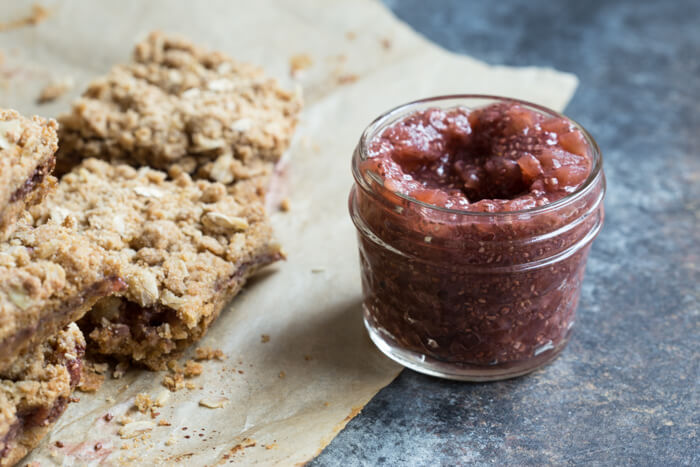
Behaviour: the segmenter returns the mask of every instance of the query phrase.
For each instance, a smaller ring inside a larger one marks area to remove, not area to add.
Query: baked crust
[[[257,187],[263,187],[275,164],[289,145],[301,107],[300,95],[283,90],[257,66],[237,62],[224,54],[199,47],[183,38],[155,32],[135,46],[132,63],[115,66],[107,75],[92,82],[82,96],[73,104],[71,112],[58,118],[61,124],[59,159],[59,169],[62,174],[85,157],[93,157],[140,166],[148,166],[168,171],[173,178],[184,172],[193,176],[232,185],[242,181],[255,181]]]
[[[57,122],[35,116],[31,118],[24,117],[14,110],[0,110],[0,241],[6,239],[15,228],[16,222],[25,208],[39,202],[48,192],[56,180],[49,175],[55,166],[55,153],[57,149]]]
[[[37,224],[68,223],[87,240],[106,250],[108,257],[119,264],[127,286],[123,292],[99,301],[91,312],[79,323],[88,338],[90,351],[129,359],[154,369],[163,369],[165,362],[202,336],[229,300],[238,293],[248,277],[261,267],[282,258],[280,247],[273,239],[272,232],[261,201],[257,196],[237,196],[230,194],[222,184],[201,180],[193,181],[186,173],[169,182],[165,173],[144,167],[137,170],[127,165],[112,165],[96,159],[88,159],[62,179],[56,192],[31,211]]]
[[[43,343],[32,348],[17,358],[10,366],[0,373],[0,465],[12,465],[17,462],[39,443],[66,408],[72,391],[79,382],[85,345],[83,335],[75,324],[71,324]]]

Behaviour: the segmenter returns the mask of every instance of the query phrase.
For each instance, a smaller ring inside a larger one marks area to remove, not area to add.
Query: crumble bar
[[[192,181],[189,175],[182,173],[173,181],[168,181],[165,173],[144,167],[137,170],[128,165],[111,165],[98,159],[88,159],[63,177],[56,192],[31,210],[37,223],[68,222],[87,239],[105,249],[121,266],[127,287],[123,292],[99,301],[79,324],[87,336],[91,351],[133,361],[154,369],[164,369],[165,363],[201,337],[226,304],[238,293],[248,278],[261,267],[283,258],[279,245],[272,240],[272,232],[260,198],[234,196],[221,184],[202,180]]]
[[[135,46],[132,63],[115,66],[106,76],[94,81],[72,107],[72,112],[59,118],[61,146],[58,157],[61,174],[87,156],[167,170],[173,178],[184,172],[193,176],[232,185],[245,181],[249,186],[245,190],[263,192],[274,166],[290,143],[301,107],[301,98],[296,94],[283,90],[274,79],[268,77],[258,67],[233,60],[224,54],[199,47],[183,38],[155,32]]]
[[[83,316],[98,299],[122,288],[124,284],[119,277],[119,265],[105,256],[105,251],[96,245],[92,245],[69,228],[61,225],[43,225],[36,228],[23,224],[6,243],[0,243],[0,372],[10,366],[17,356],[32,345],[36,345]]]
[[[39,202],[47,193],[56,180],[49,175],[55,166],[55,153],[57,149],[57,123],[53,120],[47,120],[36,116],[30,119],[22,116],[17,111],[0,109],[0,240],[6,239],[14,230],[16,222],[25,208]]]
[[[79,382],[85,345],[84,337],[76,325],[72,323],[42,344],[32,348],[16,359],[11,366],[0,372],[0,465],[14,465],[39,443],[66,408],[73,390]]]

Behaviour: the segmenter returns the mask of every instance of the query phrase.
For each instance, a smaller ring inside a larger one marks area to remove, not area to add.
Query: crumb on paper
[[[392,43],[390,39],[385,37],[380,39],[380,42],[382,46],[385,50],[389,50],[392,46]]]
[[[80,391],[90,393],[95,392],[100,389],[105,379],[103,367],[88,363],[82,366],[80,381],[77,388]]]
[[[351,41],[356,39],[357,35],[354,31],[347,31],[345,35],[346,39],[350,40]]]
[[[34,4],[29,15],[16,20],[0,23],[0,32],[20,28],[26,26],[32,26],[41,23],[49,17],[49,11],[44,7],[38,4]]]
[[[157,424],[157,426],[171,426],[171,423],[164,419],[160,419]]]
[[[119,429],[118,434],[123,439],[128,439],[135,438],[153,429],[155,425],[150,421],[136,421],[125,425]]]
[[[120,379],[125,374],[129,367],[129,364],[126,362],[121,362],[116,365],[114,372],[113,370],[112,377],[115,379]]]
[[[289,212],[291,207],[289,198],[286,198],[282,199],[279,205],[279,209],[283,212]]]
[[[72,88],[73,84],[72,80],[66,78],[61,80],[53,81],[43,87],[37,99],[37,104],[43,104],[55,101],[56,100]]]
[[[315,274],[325,272],[326,269],[323,267],[315,267],[311,269],[311,272]]]
[[[261,343],[266,343],[270,341],[270,336],[267,334],[262,334],[261,337]]]
[[[133,419],[129,416],[125,415],[123,416],[122,416],[117,420],[119,424],[123,425],[123,426],[133,422]]]
[[[111,413],[106,413],[103,417],[103,418],[106,422],[110,422],[114,417]]]
[[[229,399],[224,397],[213,398],[205,397],[199,401],[199,405],[205,407],[213,409],[218,408],[222,408],[228,403]]]
[[[171,436],[171,437],[168,438],[165,443],[166,446],[171,446],[175,444],[176,442],[175,438]]]
[[[198,347],[195,352],[195,360],[211,360],[215,359],[218,360],[224,360],[225,357],[223,351],[219,349],[213,349],[210,347]]]
[[[359,79],[359,75],[352,73],[346,73],[348,74],[343,74],[339,76],[338,76],[337,80],[338,84],[342,85],[351,84],[355,82]]]
[[[184,372],[184,376],[187,378],[191,378],[202,374],[203,368],[201,364],[193,360],[189,360],[185,363]]]
[[[286,377],[286,373],[284,371],[280,371],[279,376],[280,379],[284,379]]]
[[[154,404],[149,394],[145,393],[140,393],[136,395],[134,404],[137,410],[142,413],[146,413]]]
[[[269,450],[274,449],[278,447],[277,443],[274,442],[266,445],[264,445],[264,446],[266,450]]]
[[[163,377],[162,384],[168,389],[172,392],[175,392],[179,390],[184,388],[184,377],[182,373],[175,373],[173,374],[168,374]]]
[[[312,360],[312,356],[307,354],[308,355],[304,355],[304,360],[306,361],[310,361]]]
[[[290,58],[290,75],[293,77],[297,76],[303,70],[307,69],[313,65],[313,60],[309,54],[303,53],[301,54],[296,54]]]
[[[197,387],[195,383],[188,381],[185,384],[185,388],[189,390],[193,390],[198,388]]]
[[[331,404],[329,402],[325,401],[323,405],[325,406],[323,407],[327,407]]]
[[[226,460],[230,459],[232,455],[233,456],[247,448],[256,446],[256,442],[249,438],[245,438],[239,443],[232,447],[229,452],[223,455],[223,459]]]
[[[154,406],[157,407],[163,407],[167,401],[168,401],[170,396],[170,392],[164,389],[159,392],[154,401]]]

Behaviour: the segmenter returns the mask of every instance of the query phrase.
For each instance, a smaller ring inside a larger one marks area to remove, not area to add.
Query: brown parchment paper
[[[173,393],[155,419],[132,410],[135,394],[146,392],[155,398],[165,389],[160,385],[162,374],[131,369],[122,379],[109,379],[96,394],[75,393],[81,400],[71,405],[47,438],[24,462],[39,461],[41,465],[154,464],[210,465],[233,462],[249,465],[288,465],[307,461],[320,451],[401,368],[381,355],[367,338],[361,320],[361,296],[355,232],[347,211],[351,153],[363,128],[384,110],[413,99],[446,93],[492,93],[527,99],[562,110],[578,84],[574,76],[545,69],[490,66],[470,58],[449,53],[421,38],[376,1],[343,0],[93,1],[47,0],[48,19],[37,24],[0,32],[0,106],[51,117],[66,110],[88,81],[129,57],[133,43],[155,28],[187,35],[195,41],[261,65],[286,84],[303,86],[306,104],[300,125],[274,193],[277,200],[289,195],[291,211],[272,213],[278,237],[288,254],[288,260],[262,274],[248,286],[214,325],[202,344],[223,350],[227,360],[204,362],[204,374],[191,380],[197,388]],[[121,439],[117,420],[125,414],[137,421],[168,422],[137,438]],[[29,15],[33,1],[0,1],[0,23]],[[50,104],[36,105],[36,99],[45,84],[68,81],[75,85],[63,96]],[[290,57],[307,53],[313,63],[293,80],[290,76]],[[199,405],[200,399],[228,398],[225,407],[212,410]],[[108,412],[115,418],[109,423],[102,418]],[[271,337],[262,343],[261,334]]]

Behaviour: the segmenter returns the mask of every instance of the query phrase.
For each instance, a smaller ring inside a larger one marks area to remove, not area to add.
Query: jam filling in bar
[[[37,117],[27,118],[12,110],[0,110],[0,240],[6,239],[13,231],[19,218],[26,208],[42,200],[55,181],[50,175],[55,165],[55,153],[57,149],[57,125],[55,121]]]
[[[85,346],[85,341],[80,329],[72,322],[64,329],[42,343],[29,349],[21,355],[7,368],[0,372],[0,465],[14,465],[41,441],[55,422],[65,410],[69,402],[72,391],[79,383]]]

